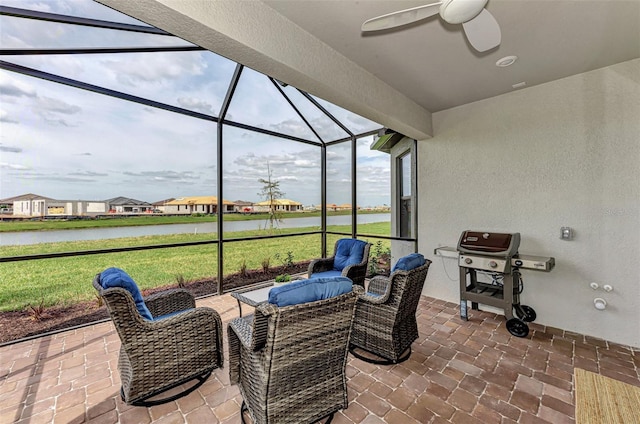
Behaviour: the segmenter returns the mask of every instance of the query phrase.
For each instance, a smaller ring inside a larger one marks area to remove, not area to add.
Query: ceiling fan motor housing
[[[451,24],[459,24],[467,22],[477,16],[483,9],[489,0],[444,0],[440,7],[440,15],[442,19]]]

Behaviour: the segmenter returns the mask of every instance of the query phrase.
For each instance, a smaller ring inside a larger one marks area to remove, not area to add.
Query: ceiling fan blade
[[[477,51],[482,52],[487,51],[501,44],[501,31],[498,23],[491,13],[484,9],[479,15],[469,21],[462,24],[466,36],[469,42]]]
[[[363,23],[361,28],[362,32],[375,31],[402,26],[436,15],[439,11],[439,7],[443,2],[431,3],[433,4],[424,5],[387,14],[370,19]]]

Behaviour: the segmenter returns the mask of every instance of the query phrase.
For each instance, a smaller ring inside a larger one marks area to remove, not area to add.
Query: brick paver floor
[[[372,365],[349,356],[348,367],[349,407],[335,415],[333,423],[461,423],[465,424],[516,423],[574,423],[574,402],[573,369],[579,367],[639,386],[640,351],[594,338],[533,324],[528,338],[513,338],[504,327],[504,317],[492,313],[474,311],[469,322],[460,321],[457,305],[423,296],[418,309],[419,338],[413,345],[413,353],[408,361],[394,366]],[[185,423],[240,423],[239,411],[242,400],[237,387],[229,385],[228,368],[216,370],[205,384],[189,395],[171,403],[148,408],[126,406],[120,399],[117,357],[120,343],[110,321],[86,327],[15,344],[0,348],[0,423]],[[200,299],[198,306],[211,306],[220,313],[225,324],[238,315],[237,303],[228,295]]]

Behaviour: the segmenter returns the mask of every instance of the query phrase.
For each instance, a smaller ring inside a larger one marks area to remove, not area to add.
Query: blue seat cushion
[[[157,321],[169,318],[179,314],[186,311],[192,310],[192,308],[187,309],[173,312],[163,315],[153,318],[153,321]]]
[[[322,300],[326,299],[346,293],[351,292],[353,283],[349,278],[338,276],[339,277],[317,278],[296,281],[288,284],[272,288],[269,293],[268,302],[281,307]]]
[[[142,317],[148,320],[153,320],[153,317],[149,310],[145,305],[144,300],[138,287],[134,281],[126,272],[118,268],[112,267],[103,271],[100,275],[100,284],[103,289],[118,287],[125,289],[132,295],[136,308]]]
[[[338,242],[334,258],[334,269],[340,271],[341,271],[348,266],[361,263],[363,259],[364,250],[367,243],[363,241],[355,239],[340,239]]]
[[[337,270],[329,270],[331,271],[326,271],[315,273],[312,274],[308,279],[326,278],[334,277],[338,277],[342,275],[342,272]]]
[[[426,263],[425,259],[423,255],[419,253],[413,253],[400,258],[396,263],[393,268],[391,272],[398,270],[410,271],[411,270],[422,266]]]

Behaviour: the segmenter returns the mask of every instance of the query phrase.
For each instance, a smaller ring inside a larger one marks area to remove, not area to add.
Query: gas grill
[[[529,269],[549,272],[555,265],[555,258],[526,255],[519,255],[520,233],[499,233],[464,231],[460,237],[457,248],[459,253],[458,260],[460,279],[460,315],[462,319],[468,320],[468,301],[470,301],[473,310],[479,310],[478,303],[503,309],[507,320],[506,327],[511,334],[518,337],[527,337],[529,330],[527,323],[536,320],[536,313],[534,309],[526,305],[521,305],[519,297],[523,289],[523,282],[520,269]],[[485,277],[485,281],[478,281],[478,274]],[[512,314],[515,310],[516,317]]]

